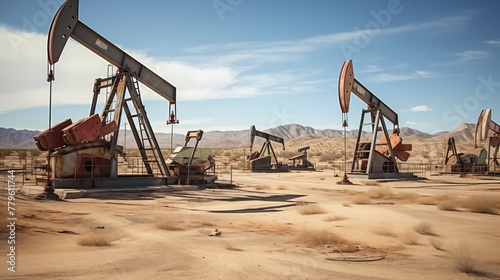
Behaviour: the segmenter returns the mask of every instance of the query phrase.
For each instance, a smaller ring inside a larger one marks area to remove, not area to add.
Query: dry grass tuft
[[[416,224],[413,229],[417,232],[422,235],[429,235],[434,236],[436,235],[433,231],[429,222],[421,222],[417,224]]]
[[[298,242],[304,244],[309,247],[323,247],[327,245],[340,245],[349,244],[349,242],[337,234],[326,230],[304,230],[297,233],[296,240]]]
[[[369,198],[376,199],[386,199],[395,197],[395,195],[391,188],[387,186],[381,186],[383,187],[378,187],[370,188],[366,193],[366,194]]]
[[[288,190],[288,188],[284,186],[279,186],[278,185],[277,190]]]
[[[422,196],[415,201],[418,203],[424,205],[436,205],[436,201],[434,197],[428,196]]]
[[[360,191],[352,189],[343,189],[343,192],[349,195],[356,195],[361,193]]]
[[[443,241],[441,239],[434,237],[433,237],[429,239],[431,245],[437,250],[441,251],[445,251],[443,244]]]
[[[263,185],[262,185],[255,186],[255,189],[258,190],[268,190],[271,188],[268,186]]]
[[[351,198],[351,202],[354,204],[358,204],[363,205],[371,204],[372,202],[370,198],[366,195],[362,194],[357,194],[359,195],[356,195]]]
[[[377,181],[364,181],[362,182],[364,185],[371,186],[381,186],[381,183]]]
[[[159,229],[170,231],[179,231],[183,229],[180,226],[181,222],[175,218],[164,218],[155,222],[155,226]]]
[[[463,199],[462,202],[463,207],[467,209],[468,211],[476,213],[492,214],[496,215],[498,212],[499,199],[498,198],[481,195],[479,196],[471,196]]]
[[[472,274],[476,273],[475,267],[476,265],[476,260],[474,259],[472,249],[470,243],[466,241],[460,241],[450,248],[450,254],[454,263],[455,267],[460,271],[465,273]]]
[[[389,226],[386,226],[379,228],[373,231],[378,235],[383,236],[393,237],[397,237],[397,235],[394,231],[393,229],[389,228]]]
[[[419,244],[418,240],[419,241],[418,235],[414,232],[411,231],[407,231],[400,237],[403,243],[409,245],[417,245]]]
[[[305,215],[323,214],[327,211],[317,204],[314,204],[301,201],[298,201],[297,204],[297,210],[300,214]]]
[[[418,193],[414,192],[402,191],[404,192],[398,192],[397,195],[400,199],[410,202],[417,202],[421,197]]]
[[[233,246],[233,245],[229,243],[225,245],[225,249],[231,251],[244,251],[244,250]]]
[[[110,240],[106,237],[101,235],[93,234],[91,235],[85,236],[81,238],[77,241],[78,244],[82,246],[110,246]]]
[[[323,221],[327,222],[331,222],[345,220],[346,218],[338,216],[331,216],[324,218]]]

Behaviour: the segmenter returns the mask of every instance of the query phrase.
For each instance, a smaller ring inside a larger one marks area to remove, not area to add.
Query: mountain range
[[[400,135],[405,141],[409,140],[414,141],[442,141],[450,137],[454,137],[457,142],[469,142],[474,141],[475,128],[475,124],[463,123],[451,131],[445,131],[433,134],[426,133],[412,128],[404,127],[400,128]],[[334,138],[343,138],[343,130],[325,129],[320,130],[311,127],[298,124],[282,125],[262,131],[282,138],[286,140],[303,139]],[[249,130],[240,130],[238,131],[209,131],[204,133],[199,145],[200,147],[221,148],[227,148],[244,147],[248,146],[249,140]],[[0,148],[7,149],[34,149],[36,147],[33,137],[41,131],[33,130],[18,130],[11,128],[4,128],[0,127]],[[155,133],[156,137],[161,148],[170,148],[172,138],[173,148],[185,144],[185,134],[174,133],[173,137],[168,133]],[[130,130],[120,132],[119,143],[129,148],[135,146],[135,141]],[[358,129],[346,131],[346,138],[357,138]],[[368,137],[370,133],[363,133],[362,137]]]

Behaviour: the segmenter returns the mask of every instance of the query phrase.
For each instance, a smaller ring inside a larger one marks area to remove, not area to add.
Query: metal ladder
[[[149,175],[153,175],[158,172],[162,176],[166,176],[168,171],[163,155],[146,114],[145,107],[141,100],[138,80],[134,73],[126,73],[127,87],[129,93],[129,97],[124,99],[123,106],[124,109],[134,136],[146,170]],[[130,111],[133,107],[135,112]],[[128,105],[132,102],[132,106]],[[155,170],[159,170],[156,173]]]
[[[356,143],[353,161],[352,163],[351,172],[356,173],[368,173],[372,172],[372,161],[373,155],[375,151],[376,146],[381,145],[388,145],[388,143],[383,143],[377,142],[378,130],[382,131],[385,135],[387,140],[389,138],[385,124],[384,119],[381,115],[380,108],[364,109],[361,116],[359,129]],[[361,142],[361,136],[363,132],[363,126],[371,126],[371,135],[369,141]],[[371,121],[372,122],[364,123],[365,115],[370,113]]]

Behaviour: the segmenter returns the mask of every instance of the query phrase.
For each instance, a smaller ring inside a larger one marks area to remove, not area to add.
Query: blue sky
[[[337,85],[340,68],[345,60],[352,59],[356,78],[399,114],[399,124],[430,133],[453,129],[461,123],[475,123],[482,109],[491,108],[493,120],[500,120],[500,1],[417,1],[413,0],[353,1],[218,0],[134,1],[129,0],[113,1],[80,0],[79,20],[133,56],[177,88],[177,106],[180,123],[173,131],[183,134],[190,129],[217,130],[244,130],[254,125],[261,130],[285,124],[296,123],[320,129],[341,129],[341,113],[338,100]],[[62,0],[5,0],[0,2],[0,62],[3,67],[1,78],[0,127],[43,130],[48,127],[49,84],[46,80],[47,62],[46,48],[47,34],[52,19]],[[70,118],[75,121],[89,115],[94,78],[107,76],[107,62],[70,38],[56,67],[52,104],[52,124]],[[165,123],[168,117],[168,102],[143,86],[141,90],[148,115],[156,132],[171,132]],[[353,97],[349,114],[349,129],[357,129],[361,111],[365,104]]]

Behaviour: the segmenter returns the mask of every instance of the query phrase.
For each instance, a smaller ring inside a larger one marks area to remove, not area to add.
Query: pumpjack
[[[307,170],[314,171],[316,170],[314,166],[308,159],[307,152],[310,148],[310,146],[306,146],[304,147],[298,148],[299,155],[289,158],[289,169],[292,170]]]
[[[47,51],[50,68],[48,82],[54,81],[53,67],[58,61],[69,38],[72,38],[119,69],[114,76],[95,79],[92,103],[89,116],[74,123],[68,119],[36,135],[34,139],[39,149],[49,153],[48,174],[48,183],[52,188],[59,187],[77,188],[82,187],[150,185],[175,183],[175,179],[169,174],[168,169],[142,102],[139,87],[139,82],[169,101],[169,113],[172,123],[176,122],[175,110],[176,102],[176,88],[171,84],[80,21],[78,12],[79,0],[68,0],[58,10],[52,22],[49,33]],[[118,155],[123,152],[123,147],[118,144],[119,126],[124,114],[134,137],[146,171],[144,176],[118,176]],[[102,89],[107,89],[108,93],[101,114],[96,113],[99,95]]]
[[[446,151],[445,160],[446,172],[454,173],[458,173],[464,175],[470,173],[479,174],[487,172],[486,158],[487,160],[487,153],[485,149],[481,149],[479,155],[471,153],[467,154],[463,153],[458,153],[454,137],[450,137],[448,140],[447,153]]]
[[[406,173],[400,172],[397,160],[407,161],[410,155],[408,152],[412,150],[412,144],[402,144],[402,139],[399,135],[399,127],[398,116],[396,112],[359,82],[355,79],[353,69],[352,60],[344,62],[339,76],[338,89],[340,106],[343,114],[343,123],[344,129],[347,125],[347,114],[349,111],[351,92],[367,104],[367,109],[362,110],[360,122],[350,174],[351,176],[369,179],[399,178],[416,177],[411,173]],[[363,127],[371,129],[370,139],[362,141]],[[387,121],[393,124],[393,131],[389,134],[386,122]],[[382,132],[382,137],[378,139],[379,132]],[[368,119],[367,123],[364,119]]]
[[[271,134],[256,130],[255,126],[253,124],[250,128],[250,135],[249,139],[250,145],[250,156],[248,156],[248,160],[250,163],[252,172],[289,172],[289,168],[288,165],[278,161],[277,157],[271,144],[271,141],[277,142],[282,144],[283,150],[285,150],[284,139],[280,137]],[[265,140],[259,152],[252,152],[252,148],[254,143],[255,137],[261,137]]]
[[[170,175],[176,178],[179,184],[199,184],[214,183],[218,176],[214,175],[208,175],[207,171],[211,171],[212,174],[215,174],[215,161],[213,155],[212,150],[208,148],[199,148],[198,145],[203,135],[203,130],[193,130],[187,132],[185,139],[185,144],[176,148],[169,157],[166,162],[168,166]],[[194,147],[188,147],[188,143],[192,139],[196,140]]]
[[[488,140],[488,155],[487,157],[488,173],[496,173],[500,172],[500,160],[498,155],[500,144],[500,125],[495,122],[491,119],[491,109],[483,109],[479,117],[476,127],[475,136],[475,147],[477,148],[482,147],[482,141]],[[494,134],[491,136],[488,135],[490,131]]]

